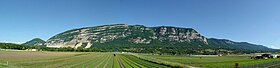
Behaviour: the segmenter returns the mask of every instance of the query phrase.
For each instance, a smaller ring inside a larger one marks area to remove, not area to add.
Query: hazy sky
[[[280,0],[0,0],[0,41],[5,42],[25,42],[37,37],[41,38],[45,40],[59,33],[75,28],[113,24],[117,24],[119,23],[133,25],[137,24],[149,26],[168,26],[187,27],[196,29],[201,34],[209,38],[221,38],[228,39],[240,42],[242,41],[257,44],[259,44],[274,48],[280,48]]]

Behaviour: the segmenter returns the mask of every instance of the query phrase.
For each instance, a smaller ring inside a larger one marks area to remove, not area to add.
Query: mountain
[[[121,51],[144,52],[182,52],[187,53],[195,51],[196,52],[201,51],[207,49],[224,49],[237,50],[248,49],[245,51],[252,51],[261,50],[266,51],[271,49],[260,45],[256,45],[248,43],[237,42],[229,41],[230,40],[212,39],[213,38],[208,39],[200,34],[195,30],[191,28],[185,28],[169,26],[148,27],[141,25],[134,25],[118,24],[115,24],[111,25],[107,25],[92,27],[88,27],[76,29],[69,30],[62,33],[56,35],[47,40],[45,44],[47,47],[60,48],[68,47],[75,48],[97,48],[109,51]]]
[[[242,50],[257,51],[261,51],[259,52],[264,51],[273,51],[275,50],[261,45],[258,45],[245,42],[235,42],[230,40],[224,39],[220,39],[210,38],[208,39],[209,45],[210,46],[212,46],[212,48],[216,48],[229,49]]]
[[[21,44],[23,45],[30,46],[35,46],[37,45],[42,46],[46,46],[43,44],[47,43],[45,41],[39,38],[35,38],[31,40],[26,42],[26,43]]]

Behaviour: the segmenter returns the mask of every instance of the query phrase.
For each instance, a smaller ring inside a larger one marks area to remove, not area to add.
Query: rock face
[[[162,41],[163,40],[165,40],[177,42],[191,42],[193,40],[198,40],[204,42],[206,44],[208,44],[207,39],[203,36],[198,33],[198,32],[191,28],[181,28],[166,26],[163,26],[159,27],[155,27],[154,30],[156,34],[155,36],[158,36],[154,38],[157,38]]]
[[[43,44],[47,43],[45,41],[39,38],[35,38],[31,40],[26,42],[27,43],[23,43],[22,45],[31,46],[46,46]]]
[[[133,44],[140,44],[144,45],[153,44],[157,44],[153,41],[168,43],[168,42],[173,43],[190,43],[194,41],[199,42],[206,44],[208,44],[207,39],[203,36],[198,33],[198,32],[191,28],[182,28],[167,26],[152,27],[148,27],[141,25],[133,25],[119,24],[116,24],[112,25],[106,25],[93,27],[89,27],[77,29],[70,30],[59,34],[52,37],[46,42],[47,47],[52,47],[56,48],[67,47],[76,48],[80,47],[87,48],[93,47],[98,44],[107,43],[119,41],[120,39],[124,42],[118,42],[121,43],[125,42],[126,41]]]

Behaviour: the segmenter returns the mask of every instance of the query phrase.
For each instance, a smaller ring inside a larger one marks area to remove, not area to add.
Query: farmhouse
[[[38,51],[38,49],[26,49],[26,51]]]
[[[255,56],[251,56],[251,59],[265,59],[276,58],[280,58],[280,56],[277,54],[260,54],[262,55]]]
[[[271,54],[272,58],[279,58],[280,56],[277,54],[272,54],[272,56]]]

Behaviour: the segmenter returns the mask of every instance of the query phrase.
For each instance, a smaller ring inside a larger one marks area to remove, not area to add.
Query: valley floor
[[[247,57],[249,56],[240,56],[235,55],[229,56],[220,56],[222,57],[214,56],[195,57],[193,56],[180,56],[162,55],[140,54],[132,54],[124,53],[126,54],[119,53],[115,53],[117,54],[110,52],[37,52],[17,51],[0,51],[0,68],[161,68],[182,67],[192,67],[213,68],[233,68],[235,63],[238,63],[240,68],[253,68],[258,67],[262,68],[265,67],[272,68],[279,67],[280,65],[280,59],[271,59],[263,60],[265,59],[257,60],[253,60]]]
[[[239,55],[221,56],[200,56],[202,57],[196,56],[178,56],[164,55],[160,55],[142,54],[138,54],[138,56],[142,57],[146,57],[148,59],[150,58],[151,60],[156,61],[163,62],[167,62],[175,64],[176,63],[177,65],[182,67],[182,65],[189,65],[194,67],[211,68],[234,68],[236,63],[238,64],[238,67],[243,68],[276,68],[280,66],[280,58],[270,59],[260,59],[256,60],[250,59],[251,58],[247,55]]]
[[[88,52],[90,53],[83,52],[85,53],[79,52],[9,52],[5,51],[7,52],[0,52],[0,68],[133,68],[131,67],[137,68],[141,68],[145,67],[152,68],[168,68],[168,66],[160,65],[155,63],[147,62],[149,61],[142,60],[134,56],[126,54],[118,54],[114,56],[114,53],[96,52]]]

